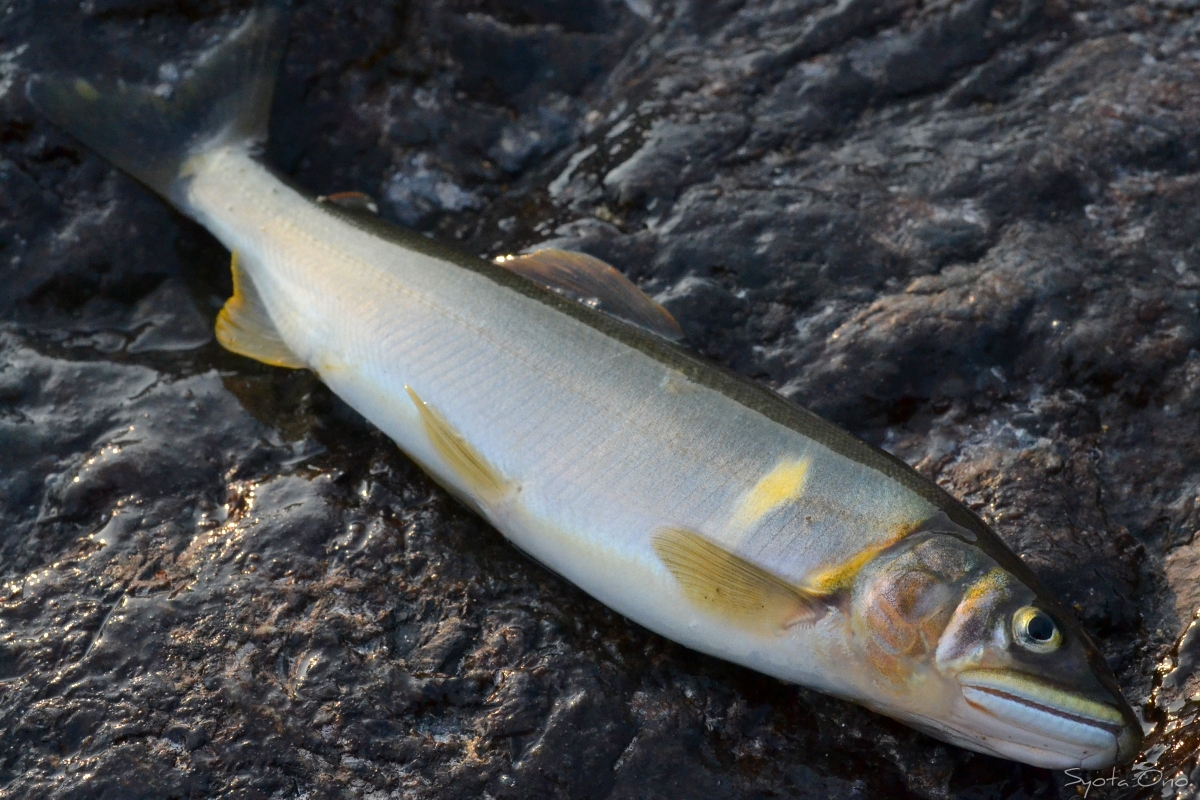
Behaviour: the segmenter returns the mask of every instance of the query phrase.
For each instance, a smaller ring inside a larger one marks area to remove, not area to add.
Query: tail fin
[[[37,76],[30,81],[26,91],[32,103],[50,120],[168,199],[186,161],[195,154],[224,145],[253,146],[265,141],[271,96],[286,34],[286,11],[273,4],[250,12],[242,24],[229,36],[199,59],[191,71],[169,96],[163,96],[149,87],[55,76]]]

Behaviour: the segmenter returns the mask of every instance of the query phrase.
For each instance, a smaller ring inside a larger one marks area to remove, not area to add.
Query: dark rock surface
[[[1079,615],[1152,730],[1146,756],[1176,787],[1094,787],[1092,796],[1195,796],[1200,735],[1200,601],[1200,45],[1200,5],[1190,0],[801,0],[708,2],[499,0],[297,1],[273,122],[270,159],[312,193],[361,190],[379,197],[384,215],[489,257],[551,240],[610,260],[673,310],[697,349],[899,454],[976,508]],[[206,0],[9,0],[0,10],[0,798],[334,798],[1075,797],[1069,777],[960,751],[855,707],[688,652],[627,622],[529,561],[453,501],[308,373],[270,369],[221,351],[208,331],[229,286],[226,255],[204,232],[35,115],[20,89],[32,71],[60,68],[171,83],[250,3]]]

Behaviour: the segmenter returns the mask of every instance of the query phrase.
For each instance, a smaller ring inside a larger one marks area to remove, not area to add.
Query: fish
[[[214,323],[218,342],[233,352],[280,368],[307,369],[388,436],[429,475],[531,557],[637,624],[695,650],[865,706],[960,747],[1047,768],[1103,768],[1132,760],[1141,746],[1142,728],[1100,652],[1067,610],[981,518],[911,466],[752,381],[707,362],[686,348],[674,317],[612,266],[585,254],[547,248],[490,262],[390,224],[359,203],[311,197],[271,169],[262,156],[275,77],[286,40],[287,8],[269,3],[253,10],[170,91],[118,81],[50,73],[32,77],[26,94],[42,114],[198,222],[231,251],[233,292]]]

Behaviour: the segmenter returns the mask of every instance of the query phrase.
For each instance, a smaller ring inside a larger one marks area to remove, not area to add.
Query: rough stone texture
[[[273,122],[270,159],[312,193],[361,189],[379,198],[384,215],[489,257],[552,240],[610,260],[673,310],[696,349],[897,453],[970,504],[1074,607],[1153,730],[1147,756],[1184,798],[1200,788],[1200,623],[1187,627],[1200,601],[1200,55],[1200,7],[1190,0],[764,0],[297,1]],[[964,752],[859,709],[689,652],[630,624],[526,559],[454,502],[309,374],[274,370],[222,352],[208,328],[229,287],[225,253],[202,231],[37,116],[20,90],[31,71],[60,68],[169,83],[250,4],[222,0],[8,0],[0,16],[0,798],[328,797],[657,798],[1075,797],[1069,777]],[[1094,793],[1165,795],[1131,784]]]

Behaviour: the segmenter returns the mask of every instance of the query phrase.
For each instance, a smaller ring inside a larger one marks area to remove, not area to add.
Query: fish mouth
[[[979,745],[999,755],[1054,769],[1079,768],[1092,769],[1103,768],[1129,760],[1137,753],[1141,743],[1141,729],[1116,705],[1103,702],[1064,689],[1029,675],[1005,670],[975,669],[958,673],[958,678],[967,712],[964,727],[973,732]]]

